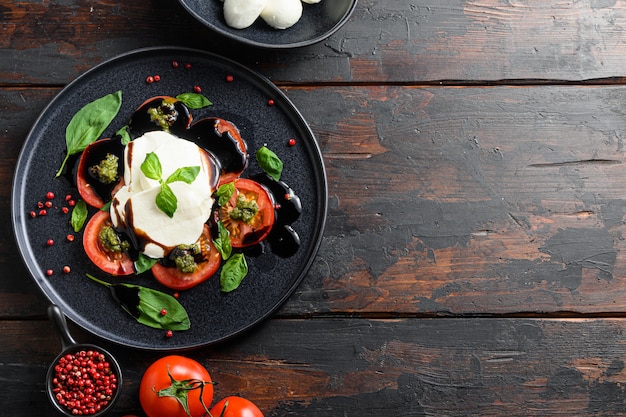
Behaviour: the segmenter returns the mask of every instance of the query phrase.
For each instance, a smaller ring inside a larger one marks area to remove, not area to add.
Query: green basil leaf
[[[172,190],[167,184],[162,184],[161,189],[156,197],[156,204],[159,209],[171,218],[172,218],[177,208],[177,199]]]
[[[78,200],[72,211],[70,222],[72,227],[75,232],[79,232],[82,228],[87,218],[88,212],[86,203],[82,200]]]
[[[218,200],[218,204],[223,207],[230,199],[235,192],[235,186],[233,182],[222,185],[218,188],[215,194]]]
[[[261,169],[275,180],[279,181],[282,173],[283,167],[283,163],[277,155],[271,150],[267,146],[263,146],[257,150],[256,155],[256,159]]]
[[[193,166],[191,167],[184,167],[176,169],[166,180],[166,185],[173,182],[180,181],[190,184],[195,180],[198,175],[200,171],[200,166]]]
[[[248,272],[248,268],[246,260],[242,253],[236,253],[227,260],[222,267],[220,275],[220,288],[222,292],[230,292],[238,288],[240,284],[247,274]]]
[[[127,125],[118,130],[116,133],[117,136],[120,136],[122,145],[126,146],[126,145],[132,141],[128,129],[129,129]]]
[[[218,227],[219,233],[218,238],[214,240],[214,244],[220,253],[221,257],[225,261],[229,259],[232,253],[232,246],[230,238],[230,234],[228,230],[221,221],[218,221]]]
[[[158,156],[153,152],[149,152],[151,153],[146,154],[146,157],[140,168],[143,174],[150,179],[160,181],[162,176],[162,168]]]
[[[57,177],[61,175],[70,156],[83,151],[89,144],[97,140],[110,124],[120,110],[122,99],[122,90],[116,92],[100,98],[87,104],[78,111],[72,118],[66,128],[66,155],[55,177]]]
[[[140,274],[149,270],[155,265],[158,260],[149,257],[140,252],[138,258],[134,263],[135,269],[136,270],[135,274]]]
[[[140,323],[153,328],[172,330],[188,330],[190,327],[190,321],[187,313],[184,308],[174,297],[159,291],[144,287],[139,287],[139,302],[138,309],[140,314],[137,320]],[[165,315],[162,314],[162,310],[166,311]]]
[[[108,202],[104,203],[102,207],[101,206],[100,211],[109,211],[111,206],[112,202],[110,199]]]
[[[183,93],[175,97],[184,104],[191,109],[200,109],[212,105],[212,103],[204,96],[200,94],[194,93]]]
[[[126,283],[112,284],[99,279],[92,275],[86,274],[91,280],[109,288],[113,297],[127,313],[140,323],[153,328],[171,330],[186,330],[190,328],[190,321],[187,313],[183,306],[172,296],[157,290],[141,286]],[[137,305],[127,304],[127,300],[133,303],[137,302]],[[162,314],[162,310],[166,311],[165,315]],[[129,298],[129,290],[132,295]]]

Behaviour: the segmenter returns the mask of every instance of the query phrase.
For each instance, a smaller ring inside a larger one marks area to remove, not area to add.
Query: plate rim
[[[217,26],[203,17],[199,14],[187,4],[187,0],[179,0],[179,2],[185,10],[199,22],[206,27],[223,36],[231,40],[253,47],[271,50],[279,50],[300,48],[313,45],[326,40],[334,34],[349,20],[357,6],[358,0],[351,0],[352,2],[345,14],[334,26],[327,31],[313,38],[303,41],[286,43],[270,44],[253,40],[244,36],[239,37],[228,31]],[[327,1],[334,1],[332,0],[324,0]]]
[[[221,344],[246,333],[271,317],[293,294],[309,271],[319,251],[324,235],[328,213],[328,179],[322,152],[317,138],[301,112],[280,88],[264,75],[230,58],[211,52],[196,48],[164,45],[138,48],[108,58],[85,71],[61,88],[46,105],[34,121],[23,141],[13,172],[11,195],[11,227],[20,258],[28,274],[49,303],[59,305],[68,319],[77,326],[88,333],[102,340],[119,346],[142,351],[167,352],[184,351]],[[295,117],[298,121],[297,129],[304,129],[310,137],[310,147],[315,151],[311,159],[314,163],[314,170],[321,181],[316,187],[316,194],[319,199],[315,212],[320,214],[313,221],[315,234],[308,249],[310,253],[298,277],[293,280],[281,296],[273,302],[273,306],[241,328],[230,331],[220,338],[179,346],[148,346],[133,344],[127,339],[126,343],[103,334],[99,334],[94,330],[97,326],[86,326],[67,310],[68,304],[60,297],[53,297],[51,293],[55,293],[54,288],[44,285],[45,278],[43,272],[33,266],[34,261],[27,258],[33,254],[32,245],[25,233],[20,233],[27,216],[24,210],[22,186],[23,182],[17,175],[23,170],[30,153],[29,145],[35,140],[36,132],[52,108],[67,95],[72,88],[102,68],[133,56],[150,53],[155,51],[162,52],[168,51],[179,54],[198,54],[212,60],[217,60],[247,74],[274,92],[283,102],[291,113],[291,118]]]

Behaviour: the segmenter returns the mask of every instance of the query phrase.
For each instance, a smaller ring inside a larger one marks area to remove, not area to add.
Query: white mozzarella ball
[[[224,17],[228,25],[236,29],[243,29],[252,25],[260,15],[261,12],[266,5],[266,0],[224,0]]]
[[[296,24],[302,15],[303,8],[301,0],[268,0],[260,15],[265,22],[276,29],[286,29]]]

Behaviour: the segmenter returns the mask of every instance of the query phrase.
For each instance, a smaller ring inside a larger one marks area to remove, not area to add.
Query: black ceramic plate
[[[327,209],[327,182],[322,157],[314,136],[301,114],[281,91],[265,78],[232,61],[200,51],[176,48],[151,48],[136,51],[114,58],[90,70],[71,83],[56,96],[37,120],[25,142],[16,167],[12,197],[12,220],[18,247],[28,269],[43,292],[52,303],[59,305],[70,320],[99,337],[129,347],[151,350],[180,350],[217,343],[244,332],[268,317],[291,295],[310,267],[321,241]],[[175,95],[192,91],[196,85],[214,103],[211,107],[193,111],[195,121],[206,116],[224,117],[236,124],[247,142],[252,157],[247,173],[260,172],[253,155],[260,146],[267,144],[284,162],[283,181],[290,185],[302,200],[303,213],[292,226],[301,237],[301,246],[295,255],[288,258],[277,257],[269,251],[259,256],[248,256],[249,273],[239,288],[228,294],[220,293],[218,276],[180,294],[179,300],[190,314],[191,328],[166,339],[164,331],[147,327],[138,323],[117,305],[106,288],[89,280],[85,274],[89,273],[110,282],[134,283],[172,293],[167,289],[159,286],[149,273],[139,276],[113,277],[99,271],[87,258],[82,248],[82,234],[78,233],[74,242],[67,242],[70,215],[63,213],[66,195],[78,196],[76,190],[68,179],[53,178],[65,154],[65,128],[72,117],[83,105],[107,94],[122,90],[123,98],[122,109],[103,136],[108,137],[126,124],[134,110],[148,98],[158,95]],[[30,211],[39,212],[38,202],[44,202],[50,190],[56,195],[46,216],[30,217]],[[149,84],[145,80],[152,75],[160,75],[160,81]],[[289,138],[296,138],[296,146],[289,146]],[[66,264],[71,268],[70,274],[62,271]],[[51,277],[45,273],[48,269],[55,271]],[[54,245],[48,246],[47,239],[54,239]],[[178,68],[174,68],[172,61],[179,62]]]
[[[357,0],[322,0],[316,4],[303,4],[303,13],[301,19],[293,26],[287,29],[279,30],[274,29],[268,25],[260,18],[249,28],[241,29],[233,29],[226,24],[223,15],[223,4],[221,0],[180,0],[181,4],[199,21],[211,29],[227,37],[252,46],[275,49],[284,48],[291,48],[307,46],[321,41],[329,37],[334,33],[349,19],[357,4]]]

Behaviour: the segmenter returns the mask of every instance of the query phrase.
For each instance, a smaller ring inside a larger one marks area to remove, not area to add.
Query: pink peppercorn
[[[74,415],[89,415],[108,406],[117,388],[118,380],[106,356],[96,350],[81,350],[74,353],[62,356],[54,366],[54,373],[52,377],[52,392],[60,405]]]

